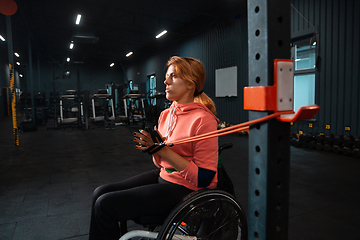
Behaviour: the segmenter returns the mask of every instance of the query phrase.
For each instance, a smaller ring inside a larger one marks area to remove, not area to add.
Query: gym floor
[[[85,240],[88,236],[90,213],[91,192],[99,185],[120,180],[150,169],[154,167],[149,156],[135,149],[132,134],[140,126],[116,126],[116,130],[106,130],[102,127],[91,126],[90,130],[72,129],[47,130],[46,126],[40,126],[36,132],[19,133],[20,146],[14,147],[11,117],[0,118],[0,240],[45,239],[55,240],[60,239]],[[289,240],[325,240],[360,239],[360,176],[360,160],[350,157],[312,150],[291,147],[289,226]],[[219,143],[230,141],[234,144],[233,148],[223,152],[224,164],[235,185],[237,198],[247,213],[248,205],[248,138],[237,134],[220,137]],[[137,228],[136,224],[130,224],[129,229]]]

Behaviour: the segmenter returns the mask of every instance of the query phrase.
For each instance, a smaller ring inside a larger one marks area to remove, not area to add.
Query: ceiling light
[[[161,37],[167,33],[167,30],[165,30],[163,31],[156,36],[156,38],[160,38]]]
[[[76,25],[79,25],[80,23],[81,18],[81,14],[78,14],[76,20]]]
[[[134,52],[130,52],[126,54],[126,57],[128,57],[132,55],[133,53]]]
[[[14,54],[16,57],[20,57],[20,55],[19,54],[15,52]]]
[[[68,62],[70,62],[70,58],[68,56],[67,61]]]
[[[20,62],[16,62],[16,64],[20,66]]]
[[[73,49],[74,45],[74,43],[72,41],[70,44],[70,49]]]
[[[18,76],[22,78],[24,76],[22,74],[18,74],[20,75]]]
[[[1,35],[0,34],[0,39],[5,42],[5,38]]]
[[[113,67],[114,65],[114,63],[112,63],[111,62],[110,67]]]

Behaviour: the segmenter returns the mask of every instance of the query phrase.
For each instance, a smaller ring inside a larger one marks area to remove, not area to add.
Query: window
[[[148,77],[148,84],[149,90],[148,88],[149,96],[149,97],[154,96],[156,92],[156,78],[154,74],[149,76]],[[156,106],[156,98],[151,98],[151,104],[152,106]]]
[[[315,69],[315,58],[316,52],[315,54],[316,46],[316,42],[315,45],[308,45],[310,44],[302,45],[295,45],[295,70],[304,70]]]
[[[133,82],[134,81],[130,80],[128,82],[128,92],[130,92],[133,88]]]
[[[294,61],[295,68],[294,75],[294,111],[297,111],[301,106],[306,105],[315,105],[315,82],[316,60],[316,42],[310,44],[308,40],[305,42],[299,42],[293,44],[292,53],[292,58]]]

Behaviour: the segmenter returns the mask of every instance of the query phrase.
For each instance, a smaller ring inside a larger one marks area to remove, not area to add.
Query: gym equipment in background
[[[105,128],[107,129],[112,128],[112,130],[115,126],[115,113],[114,100],[111,94],[108,93],[106,89],[99,89],[97,93],[92,96],[91,95],[92,107],[92,115],[91,119],[93,123],[98,124],[105,124]]]
[[[62,127],[81,127],[82,122],[81,122],[83,115],[83,106],[80,93],[75,91],[76,90],[67,90],[64,95],[60,96],[60,107],[59,105],[60,113],[60,117],[58,120],[58,124]]]

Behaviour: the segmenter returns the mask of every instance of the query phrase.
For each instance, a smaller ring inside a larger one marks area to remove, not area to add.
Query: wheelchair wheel
[[[247,225],[245,213],[232,195],[224,191],[218,190],[202,190],[197,192],[182,203],[175,209],[171,213],[162,226],[157,238],[159,240],[181,239],[222,240],[243,240],[247,239]],[[186,236],[194,237],[193,238],[185,237]]]

